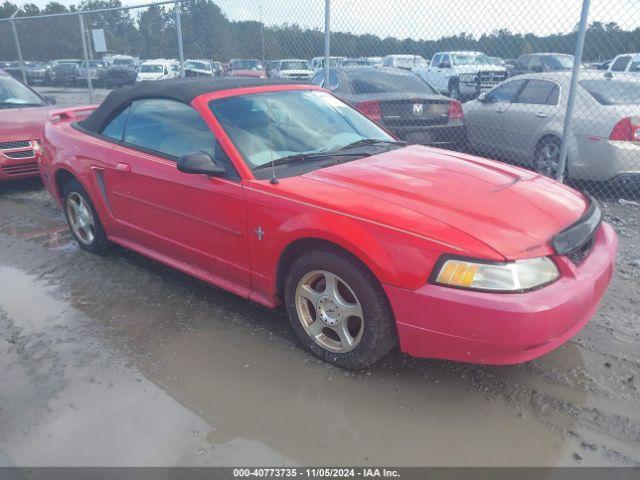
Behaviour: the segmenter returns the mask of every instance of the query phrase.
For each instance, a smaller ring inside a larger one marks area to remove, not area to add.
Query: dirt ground
[[[568,344],[547,356],[520,366],[490,367],[411,358],[396,352],[373,369],[353,374],[323,363],[298,348],[282,311],[269,311],[120,248],[102,258],[83,252],[73,242],[62,215],[37,181],[0,185],[0,463],[29,466],[56,465],[310,465],[640,465],[640,198],[602,200],[606,217],[619,234],[620,248],[614,280],[595,318]]]
[[[189,278],[122,249],[102,258],[81,251],[70,237],[62,215],[36,181],[0,186],[0,454],[16,465],[239,465],[247,464],[436,465],[640,465],[640,308],[639,204],[605,202],[607,217],[621,236],[617,272],[597,316],[568,345],[538,360],[514,367],[486,367],[431,360],[415,360],[396,352],[376,368],[355,374],[326,365],[298,348],[282,311],[270,311]]]

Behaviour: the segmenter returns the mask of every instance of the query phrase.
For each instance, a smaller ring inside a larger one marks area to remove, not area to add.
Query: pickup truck
[[[470,51],[454,51],[452,52],[439,52],[434,55],[429,65],[425,67],[416,67],[411,70],[430,84],[440,92],[454,99],[469,99],[477,97],[481,93],[487,91],[503,81],[507,78],[507,71],[503,66],[497,65],[485,53]]]

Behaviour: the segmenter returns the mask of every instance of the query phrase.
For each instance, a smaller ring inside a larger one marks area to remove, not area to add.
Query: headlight
[[[548,256],[503,263],[490,263],[461,259],[451,258],[444,261],[435,278],[435,283],[442,285],[469,289],[499,292],[515,292],[528,290],[548,284],[556,280],[559,276],[559,272],[554,262]]]

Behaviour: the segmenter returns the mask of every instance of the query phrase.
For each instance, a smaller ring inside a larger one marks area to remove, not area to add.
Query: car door
[[[425,72],[424,79],[429,83],[439,90],[439,88],[437,85],[437,72],[439,63],[441,58],[441,54],[436,54],[432,59],[430,64],[427,68]]]
[[[519,160],[531,160],[537,142],[543,134],[549,132],[549,125],[555,120],[555,116],[559,114],[558,104],[560,93],[560,87],[556,82],[545,80],[529,79],[503,115],[505,128],[504,150],[511,158]]]
[[[450,77],[452,76],[452,66],[451,59],[450,55],[445,53],[441,55],[440,62],[436,65],[437,71],[436,77],[438,84],[434,86],[441,92],[448,92],[449,85],[448,85]]]
[[[111,151],[106,172],[106,192],[110,208],[116,224],[116,234],[124,245],[151,255],[162,261],[178,262],[192,271],[197,276],[213,275],[248,285],[250,281],[248,245],[246,232],[247,210],[242,188],[237,174],[226,154],[198,112],[189,105],[166,99],[147,99],[134,102],[128,109],[111,122],[125,122],[126,126],[122,138]],[[222,178],[182,173],[177,170],[177,161],[181,155],[205,151],[227,168],[227,174]],[[110,123],[102,134],[109,135]],[[119,118],[126,113],[126,119]]]
[[[525,85],[525,80],[514,79],[504,82],[485,94],[482,100],[475,100],[464,105],[464,115],[469,141],[474,145],[481,148],[481,153],[500,152],[504,150],[506,140],[505,129],[505,114],[521,89]]]

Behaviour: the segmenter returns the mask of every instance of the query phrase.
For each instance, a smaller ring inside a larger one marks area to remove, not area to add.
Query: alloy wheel
[[[536,154],[535,165],[535,170],[544,175],[554,179],[558,171],[560,160],[560,147],[556,142],[550,141],[541,146]]]
[[[88,204],[80,194],[74,191],[68,195],[66,205],[67,216],[72,230],[79,241],[86,245],[91,245],[95,238],[95,223],[92,211]]]
[[[357,347],[361,340],[364,332],[364,315],[362,307],[352,288],[340,277],[330,272],[323,270],[314,270],[304,275],[298,283],[295,294],[295,304],[298,317],[305,331],[319,346],[328,351],[336,353],[346,353]]]

